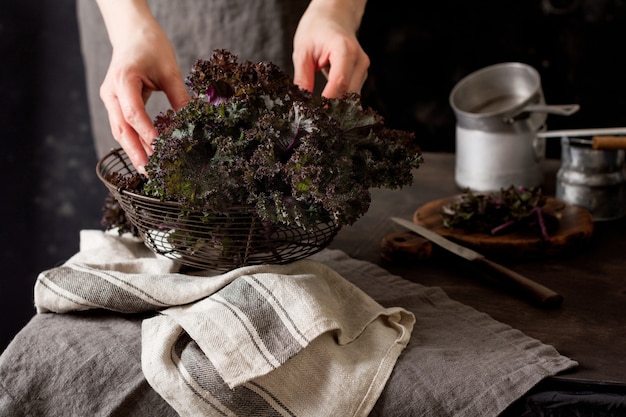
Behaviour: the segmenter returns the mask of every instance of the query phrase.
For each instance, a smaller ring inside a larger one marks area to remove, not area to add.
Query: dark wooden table
[[[377,263],[392,273],[423,285],[440,287],[451,297],[556,348],[559,352],[579,362],[578,368],[555,378],[564,382],[589,382],[626,388],[626,219],[595,223],[592,237],[585,246],[574,251],[545,259],[527,259],[507,260],[506,266],[564,295],[563,305],[555,309],[546,309],[532,303],[513,290],[488,279],[468,266],[465,261],[437,250],[430,259],[410,262],[389,262],[382,259],[380,242],[388,233],[404,230],[389,219],[390,215],[411,219],[416,209],[424,203],[461,192],[454,182],[454,154],[438,153],[425,153],[425,163],[415,172],[413,185],[399,190],[375,189],[372,194],[372,203],[368,212],[353,225],[342,229],[330,247],[343,250],[352,257]],[[556,176],[560,160],[546,160],[544,192],[554,196]]]

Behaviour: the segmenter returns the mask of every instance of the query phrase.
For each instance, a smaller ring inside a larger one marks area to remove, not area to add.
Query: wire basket
[[[191,268],[224,271],[247,265],[266,264],[283,264],[307,257],[322,250],[333,240],[340,228],[333,222],[319,222],[313,227],[305,229],[298,226],[271,223],[263,220],[257,216],[253,206],[233,207],[225,213],[185,212],[179,203],[152,198],[121,189],[106,179],[107,174],[117,173],[123,176],[130,176],[136,172],[126,153],[120,149],[114,149],[99,161],[96,168],[98,176],[119,203],[128,219],[138,230],[140,236],[148,247],[156,253],[177,261]]]

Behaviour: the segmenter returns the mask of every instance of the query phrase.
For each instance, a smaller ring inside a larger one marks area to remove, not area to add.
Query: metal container
[[[455,181],[459,187],[483,192],[496,191],[513,185],[522,186],[539,186],[543,180],[543,169],[542,165],[545,155],[545,138],[536,136],[538,132],[544,131],[547,114],[569,115],[578,110],[578,105],[546,105],[538,72],[531,66],[515,62],[510,62],[489,66],[468,75],[459,82],[450,93],[450,103],[457,119],[456,134],[456,150]]]
[[[456,131],[456,146],[455,181],[458,187],[464,189],[468,188],[480,192],[493,192],[513,185],[530,187],[542,185],[543,180],[543,163],[545,152],[545,139],[537,137],[535,131],[517,132],[512,133],[498,132],[492,133],[467,129],[457,126]]]
[[[587,145],[579,145],[570,141],[569,137],[562,137],[561,142],[561,166],[557,173],[556,198],[566,202],[587,208],[591,213],[594,221],[612,220],[623,217],[626,213],[626,188],[625,151],[621,149],[603,150],[593,149]]]

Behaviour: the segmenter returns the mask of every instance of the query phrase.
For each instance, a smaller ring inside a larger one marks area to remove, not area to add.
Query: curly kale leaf
[[[119,234],[129,233],[135,236],[139,235],[138,229],[131,223],[121,205],[113,195],[110,193],[105,197],[100,224],[107,230],[117,229]],[[115,185],[118,189],[141,194],[146,180],[146,178],[140,174],[136,173],[129,176],[125,176],[114,172],[106,175],[105,179],[109,182]]]
[[[316,222],[333,220],[340,225],[351,224],[368,210],[370,202],[370,187],[397,188],[412,182],[412,169],[421,165],[422,156],[413,134],[386,128],[381,117],[372,110],[363,108],[358,95],[350,94],[338,99],[315,97],[298,87],[276,66],[270,63],[237,63],[237,57],[223,50],[217,50],[210,60],[196,62],[187,80],[192,96],[191,101],[178,112],[170,111],[157,116],[155,123],[159,136],[154,143],[154,152],[146,167],[149,178],[144,190],[147,194],[165,200],[177,201],[190,209],[223,212],[234,206],[254,206],[262,220],[306,227]]]

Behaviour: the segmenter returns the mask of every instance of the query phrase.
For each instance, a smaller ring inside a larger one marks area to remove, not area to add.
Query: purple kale
[[[160,199],[179,202],[189,209],[222,213],[234,206],[253,206],[262,219],[273,223],[295,224],[306,228],[318,221],[333,221],[341,226],[352,224],[369,209],[371,187],[399,188],[412,182],[412,170],[421,164],[422,156],[413,134],[385,127],[382,118],[371,109],[364,109],[357,94],[349,94],[337,99],[315,97],[306,91],[298,88],[281,69],[269,62],[238,62],[237,57],[224,50],[217,50],[209,60],[196,61],[187,80],[192,99],[183,109],[160,114],[154,121],[160,136],[154,142],[155,151],[146,167],[149,179],[143,189],[146,194]]]

